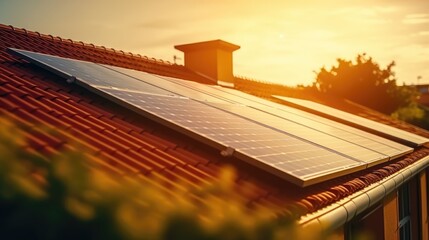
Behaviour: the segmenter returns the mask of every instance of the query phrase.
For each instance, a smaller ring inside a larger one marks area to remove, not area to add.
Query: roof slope
[[[391,174],[429,154],[429,149],[423,147],[408,155],[393,162],[306,188],[300,188],[236,159],[222,158],[218,152],[186,136],[172,132],[157,123],[144,118],[102,98],[76,85],[69,85],[62,79],[23,60],[13,57],[6,52],[6,48],[10,47],[77,59],[112,65],[201,82],[208,81],[182,66],[169,63],[115,50],[51,36],[3,25],[0,25],[0,114],[6,115],[30,129],[27,136],[30,140],[32,149],[46,155],[54,154],[61,149],[73,148],[72,141],[76,142],[87,148],[87,155],[107,169],[120,175],[138,175],[150,182],[154,179],[160,180],[166,192],[172,187],[186,188],[213,178],[218,174],[221,167],[226,164],[236,166],[237,172],[236,189],[249,206],[260,206],[282,214],[303,214],[315,211],[357,191]],[[41,131],[40,124],[57,128],[59,133],[54,135]],[[428,133],[417,129],[415,133],[427,136]],[[387,118],[386,123],[395,124]]]

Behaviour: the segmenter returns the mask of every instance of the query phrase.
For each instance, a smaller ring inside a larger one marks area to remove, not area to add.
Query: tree
[[[337,59],[338,66],[332,66],[329,71],[323,66],[317,74],[315,83],[313,85],[318,91],[327,94],[337,96],[348,99],[365,106],[386,114],[392,114],[402,108],[401,112],[394,115],[399,118],[412,119],[420,115],[414,111],[403,111],[410,106],[415,107],[415,103],[418,96],[417,90],[411,86],[397,86],[396,81],[395,74],[392,69],[395,65],[394,60],[383,69],[371,58],[364,53],[357,55],[355,62],[342,59]],[[414,114],[416,116],[402,116],[401,114]]]

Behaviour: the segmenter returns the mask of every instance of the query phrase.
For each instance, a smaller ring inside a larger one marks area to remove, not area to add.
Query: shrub
[[[294,219],[278,217],[271,211],[255,208],[249,208],[233,190],[235,174],[233,168],[224,168],[216,180],[197,187],[189,186],[186,190],[174,189],[166,191],[137,178],[116,176],[102,171],[89,161],[81,151],[64,151],[54,156],[41,155],[29,148],[25,134],[32,131],[16,125],[4,117],[0,117],[0,234],[3,239],[232,239],[308,239],[310,232],[298,232]]]

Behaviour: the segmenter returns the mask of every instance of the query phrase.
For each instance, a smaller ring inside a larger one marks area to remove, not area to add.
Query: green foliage
[[[415,103],[411,103],[411,104],[405,107],[401,107],[397,109],[394,113],[391,114],[392,117],[400,120],[408,122],[412,122],[416,120],[423,119],[424,119],[425,113],[426,112]]]
[[[415,107],[409,107],[412,109],[407,108],[403,109],[400,109],[393,114],[392,115],[397,118],[411,123],[415,125],[425,129],[429,129],[429,108],[428,108],[424,106],[415,105]],[[407,116],[412,115],[408,113],[403,113],[404,109],[406,111],[416,111],[416,113],[412,113],[415,115],[417,114],[422,117],[419,118],[412,118],[414,119],[405,118],[405,120],[403,116]]]
[[[146,181],[135,178],[115,176],[95,169],[84,155],[82,150],[65,152],[53,156],[43,157],[28,148],[25,133],[32,129],[23,130],[6,119],[0,116],[0,238],[5,239],[206,239],[210,240],[219,239],[313,239],[317,237],[316,232],[300,230],[293,219],[274,215],[275,209],[250,208],[234,190],[235,174],[232,168],[224,168],[218,179],[195,188],[190,186],[186,190],[174,189],[166,191]]]
[[[324,67],[317,74],[316,80],[313,87],[320,92],[348,99],[386,114],[390,114],[394,113],[394,116],[400,119],[408,120],[422,117],[421,112],[415,104],[416,100],[419,95],[418,91],[412,86],[397,86],[396,82],[395,75],[392,69],[395,65],[394,61],[388,64],[386,68],[382,68],[370,57],[363,54],[359,54],[354,62],[342,59],[337,59],[338,66],[333,66],[329,71]]]

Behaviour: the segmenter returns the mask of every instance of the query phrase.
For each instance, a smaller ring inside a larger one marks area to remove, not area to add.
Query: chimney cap
[[[183,52],[187,52],[192,51],[207,49],[221,49],[229,51],[233,51],[237,50],[241,47],[239,46],[219,39],[218,40],[214,40],[201,42],[187,44],[179,45],[174,46],[174,48]]]

